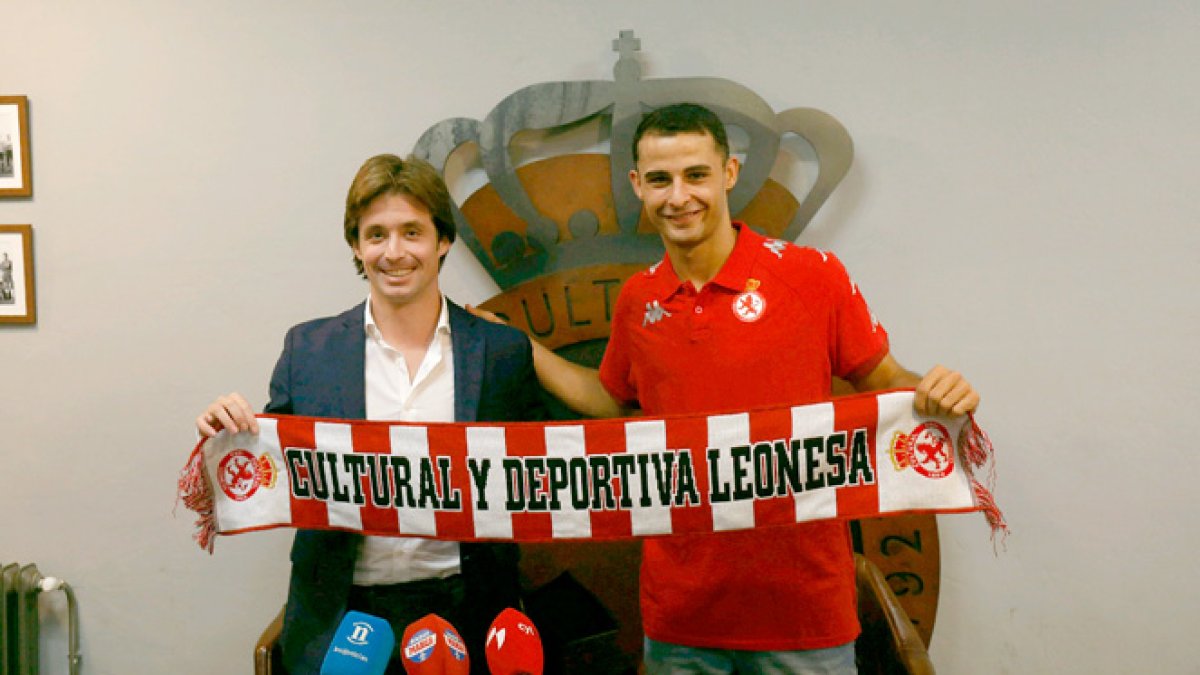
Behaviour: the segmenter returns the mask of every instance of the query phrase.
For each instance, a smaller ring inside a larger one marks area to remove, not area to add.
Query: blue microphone
[[[348,611],[343,618],[334,636],[320,670],[320,675],[383,675],[391,657],[395,643],[394,631],[386,620],[357,611]]]

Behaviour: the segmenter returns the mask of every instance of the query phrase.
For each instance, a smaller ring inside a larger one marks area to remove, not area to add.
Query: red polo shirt
[[[869,373],[889,351],[887,337],[839,261],[832,254],[766,238],[736,222],[739,231],[735,248],[715,278],[698,290],[678,278],[668,258],[633,277],[623,286],[614,313],[611,338],[599,373],[604,386],[619,401],[638,404],[648,414],[708,413],[811,403],[831,397],[831,375],[846,378]],[[650,539],[644,543],[641,576],[641,610],[646,633],[651,639],[683,645],[750,650],[787,650],[824,648],[843,644],[857,637],[855,575],[848,526],[835,520],[778,528]]]

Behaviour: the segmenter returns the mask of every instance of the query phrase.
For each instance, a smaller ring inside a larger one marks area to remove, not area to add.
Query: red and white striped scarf
[[[211,552],[214,536],[281,527],[348,530],[373,535],[400,535],[464,541],[493,540],[527,542],[580,539],[599,540],[770,527],[824,519],[854,519],[915,512],[984,512],[994,533],[1007,528],[990,492],[994,465],[991,443],[972,418],[926,418],[915,415],[911,390],[842,397],[826,403],[724,414],[539,423],[408,423],[334,420],[292,416],[259,416],[259,435],[221,433],[196,445],[178,482],[179,498],[198,515],[196,541]],[[974,474],[984,468],[987,488]]]

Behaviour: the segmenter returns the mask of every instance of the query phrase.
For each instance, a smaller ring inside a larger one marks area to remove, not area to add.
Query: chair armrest
[[[266,627],[259,638],[254,650],[255,675],[280,675],[274,672],[274,663],[277,659],[273,658],[274,653],[279,649],[279,642],[282,631],[284,612],[282,607],[277,615]]]
[[[860,596],[867,593],[877,606],[882,617],[887,623],[895,655],[910,675],[934,675],[935,671],[928,655],[926,647],[880,569],[872,562],[860,554],[855,554],[856,573]]]

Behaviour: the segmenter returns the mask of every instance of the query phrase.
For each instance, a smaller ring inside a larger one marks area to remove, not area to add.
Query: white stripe
[[[581,511],[573,509],[569,488],[559,495],[561,511],[551,511],[552,527],[552,536],[556,538],[590,538],[592,534],[590,512],[586,509]],[[568,461],[573,458],[586,457],[584,427],[579,425],[570,426],[549,426],[545,428],[545,441],[548,457],[562,458]]]
[[[421,461],[432,461],[430,456],[427,427],[421,426],[405,426],[397,425],[389,427],[390,454],[407,458],[410,468],[409,484],[416,499],[420,499]],[[435,510],[412,507],[397,509],[398,526],[399,532],[406,534],[437,535]]]
[[[834,403],[824,403],[792,408],[792,438],[825,437],[834,431]],[[825,518],[837,517],[836,489],[822,488],[810,492],[804,491],[794,494],[796,521],[808,521]],[[830,465],[826,459],[825,454],[821,452],[821,460],[813,472],[824,476]],[[807,455],[802,449],[799,455],[801,481],[807,473],[806,461]]]
[[[258,421],[260,431],[258,435],[259,453],[268,452],[275,463],[276,475],[274,488],[268,490],[265,486],[261,486],[254,502],[261,493],[263,499],[261,509],[268,514],[269,522],[291,523],[290,498],[290,478],[279,441],[277,420],[270,418],[263,418]]]
[[[749,445],[750,441],[749,413],[713,416],[708,417],[708,448],[716,448],[722,450],[718,464],[719,479],[732,493],[734,484],[734,461],[729,449],[734,446]],[[712,504],[714,531],[745,529],[754,527],[754,500],[746,500]],[[707,463],[707,454],[698,460]],[[744,468],[750,470],[748,461]]]
[[[651,507],[641,506],[642,492],[642,474],[639,467],[638,473],[631,475],[632,486],[626,486],[633,503],[631,514],[632,534],[638,536],[661,534],[668,534],[672,532],[670,505],[661,506],[655,473],[652,463],[647,463],[646,485],[651,499]],[[633,421],[625,423],[626,447],[628,453],[635,454],[661,453],[666,450],[666,423],[660,419],[649,421]],[[673,498],[675,489],[670,491]]]
[[[343,423],[314,423],[314,441],[317,449],[323,452],[335,452],[340,455],[352,452],[351,426]],[[360,507],[354,504],[333,501],[334,483],[327,480],[331,500],[326,501],[330,526],[361,530],[362,526]],[[325,464],[326,472],[336,472],[339,489],[353,492],[353,486],[349,484],[339,456],[334,467]]]
[[[478,508],[478,504],[473,504],[474,523],[476,536],[482,538],[512,539],[513,535],[512,519],[505,509],[507,493],[502,461],[506,454],[505,430],[501,427],[469,427],[466,432],[468,456],[477,460],[490,459],[485,494],[489,509],[485,511]],[[476,487],[472,479],[472,497],[474,500]]]

